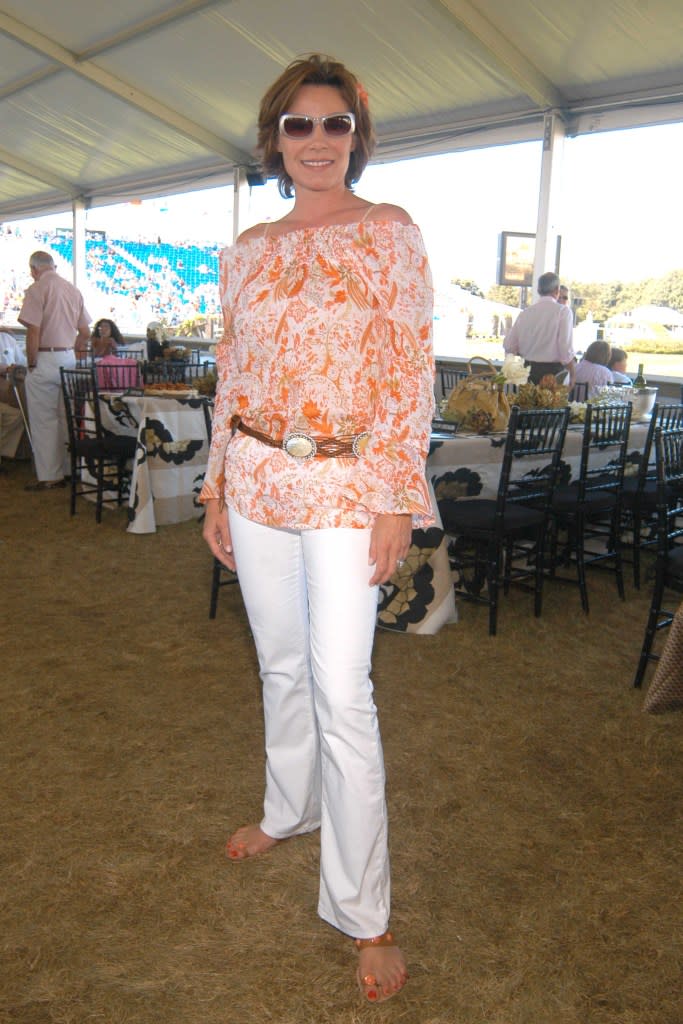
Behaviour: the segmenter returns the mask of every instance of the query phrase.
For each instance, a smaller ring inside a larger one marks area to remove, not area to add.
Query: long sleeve
[[[366,239],[369,251],[361,265],[369,268],[369,282],[378,304],[377,315],[380,325],[374,336],[377,344],[378,388],[369,444],[346,490],[346,496],[373,513],[411,513],[417,526],[432,522],[425,472],[434,407],[434,365],[432,341],[433,289],[427,257],[419,232],[415,228],[401,246],[376,252],[371,238]]]
[[[222,250],[219,257],[221,300],[223,319],[223,333],[216,350],[217,383],[212,422],[212,437],[207,469],[199,499],[202,503],[210,498],[223,498],[225,473],[225,452],[230,439],[229,419],[232,414],[234,397],[230,389],[230,381],[236,379],[232,359],[234,355],[234,342],[233,319],[228,297],[229,262],[227,256],[228,250]]]

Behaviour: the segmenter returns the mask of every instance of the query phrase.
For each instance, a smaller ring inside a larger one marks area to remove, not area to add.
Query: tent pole
[[[548,111],[544,116],[544,131],[539,193],[539,198],[533,278],[533,289],[535,294],[537,280],[544,272],[556,269],[556,262],[559,249],[557,242],[560,204],[562,195],[562,176],[566,127],[565,123],[558,111]]]

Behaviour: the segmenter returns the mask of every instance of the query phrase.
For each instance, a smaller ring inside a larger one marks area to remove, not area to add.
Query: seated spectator
[[[20,454],[19,449],[24,433],[24,422],[14,390],[12,371],[15,366],[25,367],[27,362],[24,350],[11,334],[3,331],[0,335],[0,463],[2,456],[13,458]]]
[[[160,322],[154,321],[148,324],[146,330],[148,357],[149,360],[162,359],[164,348],[168,346],[165,329]]]
[[[624,350],[613,347],[608,365],[613,377],[613,381],[617,384],[632,385],[632,378],[626,374],[627,354]]]
[[[611,346],[605,340],[599,340],[591,343],[576,368],[574,384],[587,383],[587,397],[590,398],[599,392],[602,387],[613,383],[613,377],[608,365],[611,354]]]
[[[4,331],[0,331],[0,367],[10,367],[14,365],[26,366],[27,362],[26,356],[24,348],[14,337],[11,333]]]
[[[92,351],[92,355],[97,358],[116,354],[118,347],[125,344],[117,326],[111,319],[105,318],[98,320],[93,329],[90,340]]]

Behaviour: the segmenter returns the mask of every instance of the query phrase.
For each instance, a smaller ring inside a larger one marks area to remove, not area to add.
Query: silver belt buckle
[[[312,458],[316,455],[317,447],[315,440],[311,437],[303,433],[291,433],[283,440],[282,445],[284,451],[292,457],[302,461],[308,460]]]
[[[352,445],[353,454],[358,458],[360,458],[364,452],[368,444],[370,437],[370,431],[365,431],[358,434],[353,438]]]

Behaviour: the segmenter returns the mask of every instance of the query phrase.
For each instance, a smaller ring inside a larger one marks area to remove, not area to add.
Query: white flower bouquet
[[[507,354],[496,378],[497,383],[514,385],[519,386],[528,382],[530,367],[526,366],[524,359],[520,356],[511,354]]]

